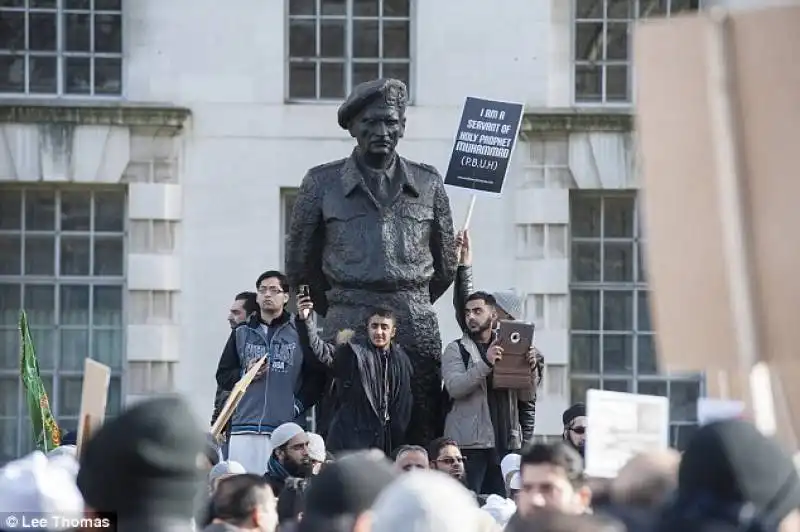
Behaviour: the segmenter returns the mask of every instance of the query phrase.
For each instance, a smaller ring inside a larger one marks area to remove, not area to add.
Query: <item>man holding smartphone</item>
[[[267,359],[246,391],[231,419],[228,459],[241,463],[249,473],[263,474],[272,453],[271,432],[282,424],[294,421],[304,426],[303,414],[321,397],[323,381],[313,370],[303,365],[303,354],[299,345],[295,317],[286,308],[289,301],[289,281],[281,272],[272,270],[262,273],[256,281],[257,300],[259,311],[233,330],[221,356],[216,376],[219,387],[229,391],[252,366],[265,358]]]

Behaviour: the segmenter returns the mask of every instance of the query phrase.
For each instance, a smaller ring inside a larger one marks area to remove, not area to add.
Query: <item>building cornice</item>
[[[553,133],[591,132],[632,132],[634,119],[632,112],[626,109],[586,109],[568,108],[566,109],[527,109],[524,115],[520,132],[523,136]]]
[[[155,128],[163,135],[173,135],[178,134],[191,114],[189,109],[171,105],[122,102],[96,103],[58,101],[0,100],[0,123],[33,124],[47,124],[96,125]]]

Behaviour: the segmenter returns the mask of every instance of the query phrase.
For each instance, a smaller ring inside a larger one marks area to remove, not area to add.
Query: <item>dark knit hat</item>
[[[120,518],[135,517],[143,515],[182,518],[191,518],[193,514],[193,502],[201,481],[201,473],[197,466],[198,454],[203,452],[205,439],[188,406],[182,399],[175,397],[163,397],[139,403],[103,425],[87,443],[82,458],[77,483],[87,505],[98,511],[116,513]]]
[[[564,412],[562,416],[562,423],[565,427],[571,423],[575,418],[586,416],[586,407],[584,403],[575,403],[566,410]]]
[[[701,427],[690,441],[680,464],[678,478],[678,496],[685,501],[699,501],[710,498],[722,505],[751,505],[756,518],[764,529],[776,529],[781,520],[793,510],[800,507],[800,480],[792,459],[775,440],[764,436],[750,423],[740,420],[725,420]]]
[[[370,508],[381,491],[395,479],[396,475],[390,462],[381,455],[377,456],[370,451],[352,453],[325,467],[311,482],[306,497],[306,515],[314,515],[318,517],[332,518],[345,515],[356,516]]]

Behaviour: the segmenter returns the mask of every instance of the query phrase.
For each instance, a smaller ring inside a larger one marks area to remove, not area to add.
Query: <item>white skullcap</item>
[[[243,465],[235,461],[221,461],[211,469],[208,475],[209,482],[212,482],[219,478],[229,475],[245,474],[247,472]]]
[[[326,448],[324,440],[320,435],[312,432],[308,432],[309,442],[309,455],[311,459],[320,462],[325,462],[326,458]]]
[[[446,474],[436,471],[414,471],[401,476],[384,490],[373,505],[373,524],[370,532],[479,532],[481,528],[480,511],[473,495],[458,482]]]
[[[292,422],[288,422],[279,426],[272,432],[270,440],[273,450],[284,445],[298,435],[305,434],[305,430],[297,424]]]
[[[510,453],[505,455],[500,464],[502,475],[504,482],[508,481],[509,474],[513,472],[520,471],[521,467],[521,455],[516,453]]]
[[[66,530],[72,528],[62,521],[79,519],[83,516],[84,504],[73,475],[62,463],[63,457],[50,460],[41,451],[35,451],[25,457],[9,463],[0,470],[0,513],[12,513],[21,520],[25,513],[31,518],[58,517],[60,522],[50,524],[49,530]]]
[[[522,489],[522,484],[520,472],[517,471],[513,473],[509,482],[509,489],[514,490],[518,490]]]
[[[481,509],[491,515],[497,524],[504,528],[516,511],[516,504],[512,500],[493,494],[488,496],[485,504]]]

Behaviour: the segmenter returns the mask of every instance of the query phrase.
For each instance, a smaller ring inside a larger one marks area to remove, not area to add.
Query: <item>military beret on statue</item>
[[[407,87],[402,81],[390,78],[382,78],[361,83],[355,87],[345,101],[338,110],[338,123],[342,129],[349,129],[352,120],[366,107],[381,97],[387,106],[394,106],[404,110],[407,102]]]

